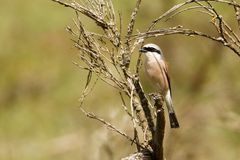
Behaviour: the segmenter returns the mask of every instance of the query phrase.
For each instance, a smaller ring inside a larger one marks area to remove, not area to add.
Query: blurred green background
[[[75,15],[70,10],[50,1],[23,1],[14,0],[1,2],[0,9],[0,17],[1,21],[0,28],[0,160],[50,160],[54,159],[63,160],[87,159],[91,160],[104,159],[119,159],[135,151],[134,147],[128,141],[107,129],[99,123],[86,118],[80,111],[78,99],[85,82],[86,72],[81,71],[71,63],[76,58],[77,52],[73,46],[69,35],[65,30],[65,26],[73,24],[72,19]],[[167,122],[165,149],[167,159],[190,160],[200,160],[204,159],[219,160],[236,160],[240,158],[240,69],[239,58],[231,51],[211,41],[200,38],[190,38],[177,35],[157,38],[148,40],[160,45],[169,64],[175,107],[182,127],[177,130],[170,130]],[[84,105],[87,110],[92,111],[109,121],[132,136],[132,131],[129,125],[129,120],[120,106],[121,102],[117,92],[103,83],[98,83],[95,90],[89,97]],[[209,33],[214,34],[214,29],[209,23],[210,19],[198,12],[187,12],[166,23],[161,23],[162,26],[173,26],[177,24]],[[152,1],[144,1],[137,20],[136,29],[143,31],[152,20],[175,4],[174,0],[167,3],[157,0]],[[115,8],[123,14],[123,26],[125,27],[130,17],[131,10],[134,5],[134,1],[115,1]],[[230,7],[216,6],[230,24],[236,29],[236,24],[234,14]],[[147,83],[142,76],[142,82]]]

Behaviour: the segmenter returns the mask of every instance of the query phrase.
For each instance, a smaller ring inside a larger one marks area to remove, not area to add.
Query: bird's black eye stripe
[[[150,52],[156,52],[160,54],[162,53],[158,50],[152,47],[144,47],[143,49]]]

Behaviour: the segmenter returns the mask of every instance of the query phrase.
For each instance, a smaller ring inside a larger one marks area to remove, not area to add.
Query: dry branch
[[[157,116],[156,121],[156,128],[154,133],[153,142],[153,159],[160,160],[164,160],[164,152],[163,143],[165,131],[165,118],[163,106],[163,102],[164,102],[162,97],[157,94],[155,95],[153,95],[153,99],[154,99]]]
[[[117,133],[124,137],[128,140],[131,141],[131,142],[136,144],[139,148],[144,149],[144,147],[136,141],[130,137],[125,133],[116,128],[115,126],[103,119],[98,116],[97,117],[94,113],[88,112],[87,112],[82,108],[80,108],[83,113],[89,118],[94,119],[100,122],[105,125],[111,130],[112,130]]]

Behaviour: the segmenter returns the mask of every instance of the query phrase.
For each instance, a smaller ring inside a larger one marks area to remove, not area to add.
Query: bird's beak
[[[144,53],[147,52],[145,49],[141,48],[139,51],[140,53]]]

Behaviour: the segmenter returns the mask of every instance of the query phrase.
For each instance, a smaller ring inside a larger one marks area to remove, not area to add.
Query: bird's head
[[[159,46],[155,44],[149,43],[151,44],[147,44],[142,47],[139,51],[139,52],[144,53],[151,52],[149,53],[154,53],[162,55],[162,52]]]

